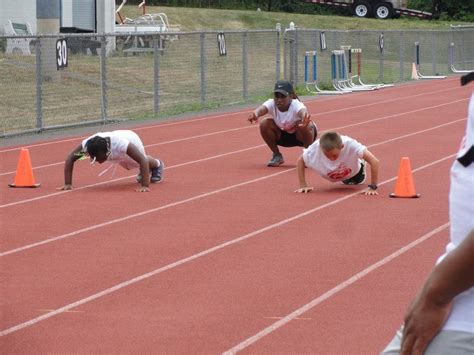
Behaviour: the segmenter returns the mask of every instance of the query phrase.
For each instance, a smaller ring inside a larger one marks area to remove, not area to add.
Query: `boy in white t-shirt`
[[[317,138],[317,126],[310,120],[310,116],[304,104],[298,99],[290,82],[286,81],[279,81],[275,84],[274,93],[274,99],[270,99],[266,101],[248,116],[248,121],[252,123],[257,121],[259,117],[268,113],[273,117],[264,119],[260,123],[260,132],[262,137],[273,153],[272,159],[266,165],[270,167],[277,167],[284,163],[283,157],[279,150],[278,146],[289,147],[307,147]]]
[[[369,163],[371,170],[371,182],[368,190],[364,193],[367,195],[378,195],[377,189],[379,161],[366,147],[354,139],[347,136],[342,136],[336,132],[330,131],[320,135],[322,136],[306,149],[297,161],[297,167],[299,183],[300,187],[294,192],[303,193],[307,193],[313,190],[313,187],[309,187],[306,182],[305,175],[305,168],[310,167],[327,180],[334,182],[342,181],[345,185],[355,185],[362,184],[365,180],[366,176],[365,171],[365,162]]]
[[[136,168],[141,169],[136,179],[141,185],[140,192],[149,192],[149,182],[154,183],[160,183],[163,179],[163,174],[164,164],[161,160],[153,158],[145,153],[144,145],[139,137],[135,132],[128,130],[117,130],[110,132],[99,132],[87,138],[69,154],[66,160],[64,172],[65,176],[65,183],[61,190],[71,190],[73,169],[75,161],[85,156],[89,156],[93,165],[96,161],[100,164],[106,161],[119,165],[128,170]]]

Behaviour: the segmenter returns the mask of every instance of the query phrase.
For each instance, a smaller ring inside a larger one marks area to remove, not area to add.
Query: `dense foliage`
[[[277,11],[318,14],[349,14],[348,10],[319,6],[296,0],[223,0],[219,1],[215,0],[147,0],[147,5],[182,7],[234,9],[242,9],[255,10],[259,8],[266,11]],[[439,11],[441,19],[451,20],[474,21],[474,0],[409,0],[409,8],[431,12]],[[138,4],[143,0],[130,0],[127,2]]]

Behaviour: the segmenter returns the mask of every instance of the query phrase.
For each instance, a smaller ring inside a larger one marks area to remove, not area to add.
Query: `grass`
[[[359,18],[348,16],[334,16],[301,14],[278,12],[231,10],[153,6],[147,6],[147,13],[165,13],[168,17],[170,25],[179,27],[181,31],[215,30],[274,29],[277,23],[281,24],[283,28],[287,28],[290,22],[294,22],[299,28],[308,28],[350,30],[358,30],[362,29],[371,30],[428,29],[447,29],[452,22],[437,20],[423,20],[403,16],[398,19],[383,20]],[[130,18],[135,18],[141,15],[141,10],[136,6],[128,5],[123,8],[122,14]]]

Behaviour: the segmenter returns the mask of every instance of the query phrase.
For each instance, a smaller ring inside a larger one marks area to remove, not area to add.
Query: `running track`
[[[20,147],[0,147],[1,281],[0,347],[3,353],[254,353],[376,354],[385,346],[401,322],[406,307],[443,250],[449,232],[448,209],[449,170],[465,129],[469,90],[459,86],[457,77],[439,81],[428,81],[371,92],[305,101],[320,130],[335,129],[364,143],[381,161],[379,197],[361,195],[362,188],[328,183],[308,170],[308,180],[316,190],[307,196],[293,193],[297,186],[295,163],[301,149],[282,149],[287,164],[275,169],[264,166],[271,155],[261,139],[256,125],[248,125],[244,111],[136,128],[149,153],[166,161],[165,181],[145,194],[135,192],[134,174],[118,168],[113,176],[112,169],[98,177],[104,166],[90,167],[86,161],[76,163],[73,192],[56,191],[62,184],[63,160],[83,136],[29,144],[36,180],[43,184],[40,189],[11,189],[6,186],[13,181]],[[420,199],[390,199],[401,156],[409,156]]]

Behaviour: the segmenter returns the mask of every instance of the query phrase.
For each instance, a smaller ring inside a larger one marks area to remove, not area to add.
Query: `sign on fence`
[[[56,43],[56,56],[57,70],[63,69],[64,68],[68,66],[68,52],[67,43],[66,39],[58,39]]]
[[[225,37],[224,33],[218,33],[217,36],[218,48],[220,57],[221,56],[226,56],[227,54],[225,41]]]

